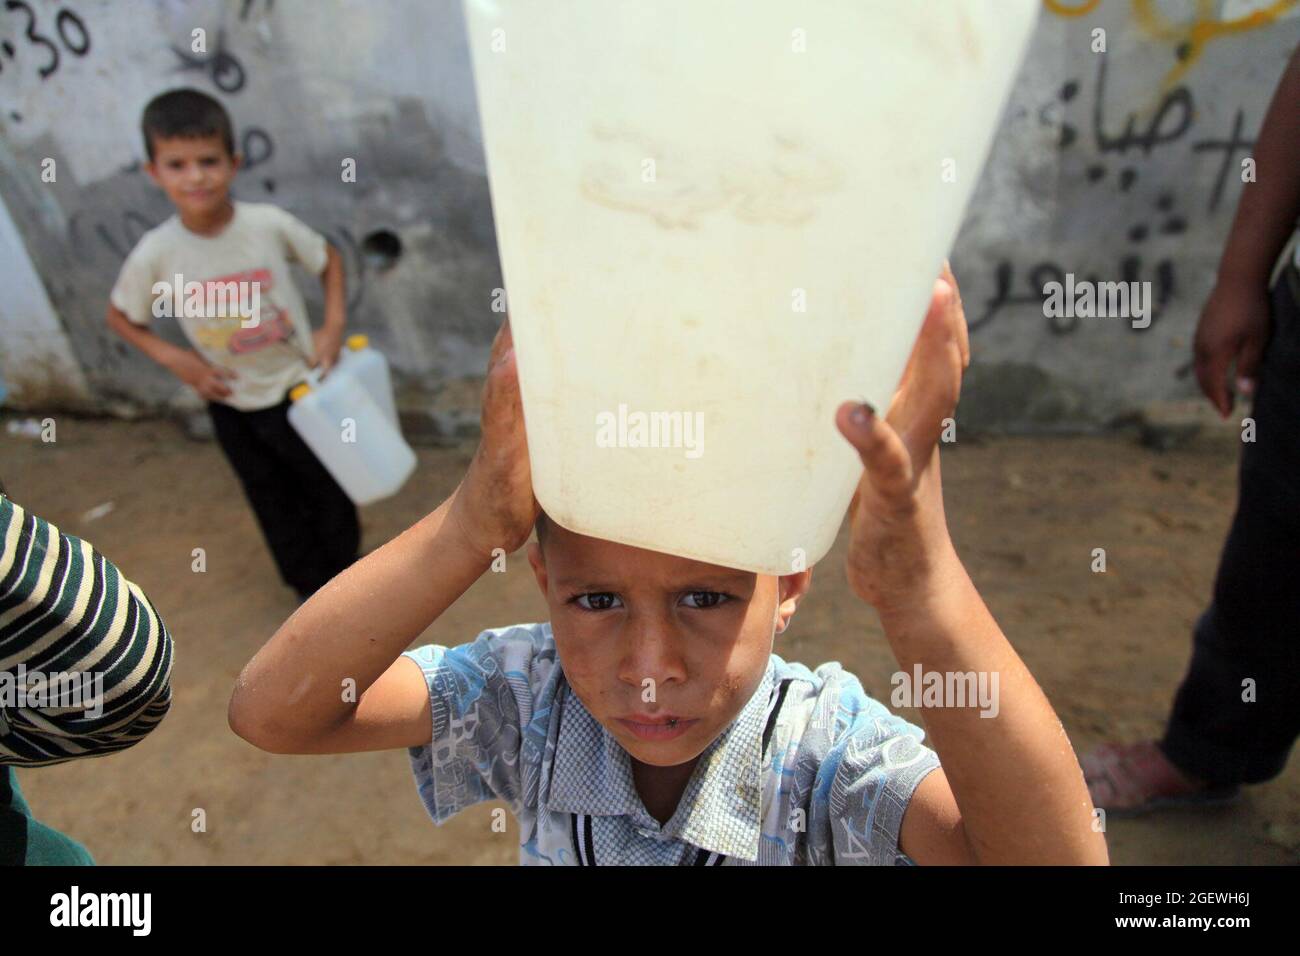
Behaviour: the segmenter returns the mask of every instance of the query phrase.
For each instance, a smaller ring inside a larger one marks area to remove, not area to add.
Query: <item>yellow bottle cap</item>
[[[295,402],[299,400],[311,391],[311,386],[305,383],[300,383],[292,388],[289,393],[290,400]]]
[[[364,334],[352,334],[346,340],[346,344],[349,349],[356,351],[366,348],[368,345],[368,336]]]

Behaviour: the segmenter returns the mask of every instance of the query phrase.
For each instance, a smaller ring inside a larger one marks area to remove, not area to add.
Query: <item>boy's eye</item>
[[[696,599],[699,603],[692,605],[688,605],[701,609],[705,609],[717,606],[722,603],[727,599],[727,595],[720,592],[710,591],[695,591],[687,593],[686,597]]]
[[[609,609],[613,606],[612,602],[618,600],[617,596],[609,592],[596,592],[592,593],[579,595],[574,599],[583,610],[592,611],[601,611]]]
[[[602,611],[612,609],[620,600],[615,594],[608,592],[593,592],[579,595],[572,600],[585,611]],[[718,606],[730,598],[722,592],[706,591],[687,592],[685,599],[691,602],[687,606],[697,609],[707,609]]]

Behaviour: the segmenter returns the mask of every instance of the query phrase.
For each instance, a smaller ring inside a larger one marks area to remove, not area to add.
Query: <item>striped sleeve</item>
[[[123,750],[137,743],[162,720],[170,706],[173,641],[146,595],[87,542],[61,532],[0,494],[0,765],[41,766]]]

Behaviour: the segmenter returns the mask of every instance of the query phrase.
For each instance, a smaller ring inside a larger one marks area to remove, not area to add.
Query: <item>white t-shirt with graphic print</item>
[[[313,353],[311,327],[305,305],[291,277],[290,263],[296,261],[313,274],[321,274],[328,260],[326,239],[286,211],[269,204],[234,201],[234,216],[220,234],[205,237],[187,229],[176,214],[143,236],[125,261],[109,300],[134,323],[147,326],[160,316],[174,316],[198,353],[209,363],[230,369],[238,377],[227,382],[232,392],[223,402],[239,410],[257,410],[279,404],[287,390],[306,376]],[[248,306],[259,303],[259,314],[240,314],[238,305]],[[243,299],[232,296],[239,289]],[[180,288],[179,300],[172,287]]]

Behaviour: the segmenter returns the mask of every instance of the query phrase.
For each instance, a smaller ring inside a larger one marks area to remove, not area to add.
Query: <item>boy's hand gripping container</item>
[[[970,0],[940,5],[881,0],[645,0],[464,0],[536,497],[558,524],[583,534],[759,573],[785,574],[813,564],[828,552],[861,473],[861,460],[833,424],[835,409],[844,399],[865,399],[884,415],[905,366],[937,277],[981,168],[1034,23],[1039,0]]]
[[[397,419],[387,364],[379,351],[369,348],[365,335],[349,336],[338,362],[325,377],[313,368],[307,383],[296,386],[290,393],[293,403],[288,412],[288,420],[353,502],[361,506],[397,493],[416,465],[416,455],[403,439]]]

